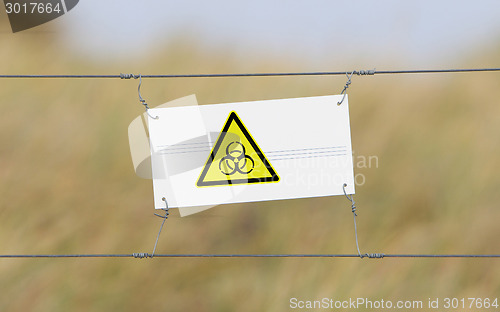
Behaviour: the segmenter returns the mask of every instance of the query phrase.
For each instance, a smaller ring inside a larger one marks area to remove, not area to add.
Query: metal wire
[[[155,215],[161,218],[163,218],[163,222],[162,223],[159,231],[157,236],[153,251],[151,255],[151,259],[152,258],[154,257],[157,246],[161,232],[165,223],[168,218],[169,214],[169,208],[168,203],[165,197],[164,197],[161,199],[165,202],[166,208],[162,210],[164,210],[165,211],[165,215],[163,216],[156,214]]]
[[[153,119],[157,119],[159,118],[158,116],[154,117],[149,113],[149,109],[150,109],[146,101],[142,96],[141,93],[142,79],[142,75],[139,75],[138,79],[139,77],[138,94],[140,103],[145,107],[146,114],[151,118]],[[122,74],[120,75],[122,79],[128,79],[132,78],[137,79],[137,76],[136,76],[132,74]]]
[[[345,182],[343,185],[343,191],[345,196],[351,203],[351,210],[353,214],[354,225],[355,241],[358,254],[358,256],[362,259],[366,257],[367,258],[374,259],[380,259],[385,257],[385,253],[363,253],[363,255],[360,251],[358,240],[357,226],[356,219],[357,216],[355,202],[352,193],[349,197],[347,193],[346,194],[346,189],[347,185]]]
[[[156,247],[156,243],[153,254],[143,253],[123,254],[23,254],[0,255],[0,259],[17,258],[153,258],[151,257],[160,258],[360,258],[359,248],[357,254],[154,254]],[[140,77],[145,78],[214,78],[237,77],[265,77],[288,76],[326,76],[345,75],[347,71],[325,71],[323,72],[285,72],[263,73],[244,73],[222,74],[170,74],[148,75],[121,74],[109,75],[69,75],[65,74],[55,75],[15,75],[1,74],[0,77],[5,79],[14,78],[35,78],[90,79],[106,78],[113,79],[136,79]],[[499,72],[500,68],[470,68],[468,69],[428,69],[406,70],[368,70],[352,71],[352,75],[371,75],[394,74],[423,74],[446,73],[485,72]],[[372,259],[393,258],[500,258],[500,254],[387,254],[364,254],[364,256]]]
[[[351,203],[351,210],[353,214],[354,224],[355,241],[358,254],[360,258],[364,258],[363,257],[361,254],[358,241],[358,237],[356,219],[357,215],[356,213],[356,209],[355,202],[352,195],[349,197],[346,192],[345,187],[346,189],[347,185],[345,182],[343,185],[343,191],[345,196]]]
[[[359,258],[359,255],[355,254],[155,254],[154,258]],[[151,256],[145,253],[143,254],[133,253],[135,254],[38,254],[0,255],[0,259],[17,258],[147,258]],[[384,254],[383,258],[500,258],[500,254]],[[377,257],[369,257],[373,258],[382,259]]]
[[[246,73],[212,74],[168,74],[146,75],[140,75],[144,78],[213,78],[236,77],[262,77],[285,76],[324,76],[345,75],[346,72],[351,72],[356,75],[371,75],[394,74],[416,74],[449,73],[482,72],[495,72],[500,71],[500,68],[469,68],[467,69],[427,69],[405,70],[376,70],[344,71],[303,72],[284,72],[262,73]],[[18,74],[14,75],[2,74],[0,78],[78,78],[82,79],[87,78],[92,79],[101,78],[130,79],[138,77],[138,75],[130,74],[95,75],[68,75],[64,74],[60,75],[26,75]]]
[[[338,102],[337,101],[337,105],[341,105],[345,99],[346,95],[346,90],[348,89],[352,82],[351,81],[352,77],[354,73],[354,71],[349,75],[347,72],[346,75],[348,79],[345,86],[344,87],[341,93],[341,95],[343,95],[342,99]]]

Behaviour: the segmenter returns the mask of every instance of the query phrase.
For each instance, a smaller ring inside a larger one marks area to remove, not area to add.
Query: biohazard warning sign
[[[231,103],[200,105],[191,104],[165,108],[156,108],[148,110],[148,129],[152,172],[155,208],[186,208],[195,211],[214,205],[339,195],[354,194],[355,190],[349,116],[348,96],[338,95]],[[342,105],[336,104],[343,99]]]
[[[219,186],[241,184],[266,183],[279,181],[278,175],[256,142],[235,112],[233,110],[230,114],[209,156],[196,184],[198,187]]]

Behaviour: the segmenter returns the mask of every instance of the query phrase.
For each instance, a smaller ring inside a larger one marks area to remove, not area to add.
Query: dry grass
[[[500,181],[497,160],[499,155],[500,77],[496,74],[465,74],[461,75],[355,77],[350,91],[351,117],[353,145],[356,155],[377,155],[380,167],[355,169],[366,176],[366,184],[357,188],[360,244],[364,252],[407,253],[500,253],[498,245],[500,212],[498,208]],[[0,249],[2,254],[31,253],[117,253],[150,252],[160,223],[153,215],[151,182],[134,176],[128,149],[127,124],[142,111],[137,100],[136,81],[104,80],[0,80]],[[426,302],[428,297],[492,297],[500,294],[500,267],[497,260],[434,259],[430,260],[282,259],[169,259],[140,260],[124,259],[67,259],[63,260],[0,260],[0,311],[158,311],[287,311],[290,297],[306,299],[364,297],[375,299],[420,299]],[[221,206],[190,218],[169,218],[157,250],[161,253],[355,253],[352,219],[348,202],[341,197]],[[2,34],[0,53],[3,73],[179,73],[300,70],[302,65],[294,60],[269,58],[247,69],[234,55],[199,51],[196,46],[177,44],[175,49],[166,47],[128,67],[118,62],[87,63],[58,53],[62,43]],[[153,106],[195,92],[200,103],[213,103],[332,94],[340,91],[345,79],[322,77],[296,78],[145,80],[143,94]],[[498,56],[493,56],[489,64],[498,64]]]

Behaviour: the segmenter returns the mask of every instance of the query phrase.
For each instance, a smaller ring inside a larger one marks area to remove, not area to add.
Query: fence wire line
[[[281,72],[259,73],[237,73],[215,74],[142,74],[140,76],[143,78],[213,78],[236,77],[260,77],[293,76],[327,76],[344,75],[347,73],[352,73],[356,75],[375,75],[398,74],[417,74],[450,73],[481,72],[495,72],[500,71],[500,68],[470,68],[466,69],[427,69],[405,70],[378,70],[342,71],[301,72]],[[42,75],[32,74],[1,74],[0,78],[80,78],[82,79],[86,78],[93,79],[102,78],[127,79],[138,79],[140,75],[130,74],[119,74],[103,75],[95,74],[91,75],[65,74],[46,74]]]
[[[153,258],[360,258],[358,254],[155,254]],[[7,258],[141,258],[152,258],[152,254],[142,253],[135,253],[131,254],[36,254],[0,255],[0,258],[6,259]],[[381,254],[381,256],[375,257],[367,257],[376,259],[389,258],[500,258],[500,254],[417,254]]]
[[[117,79],[160,78],[214,78],[237,77],[266,77],[289,76],[327,76],[344,75],[350,73],[357,75],[419,74],[452,73],[481,72],[499,72],[500,68],[469,68],[467,69],[428,69],[406,70],[376,70],[344,71],[300,72],[245,73],[219,74],[167,74],[145,75],[125,74],[99,75],[52,74],[36,75],[16,74],[12,75],[6,74],[1,74],[0,78],[55,78],[98,79],[102,78]],[[359,254],[154,254],[154,257],[165,258],[360,258]],[[153,254],[143,253],[134,253],[132,254],[36,254],[0,255],[0,259],[17,258],[90,258],[153,258]],[[468,254],[366,254],[367,258],[375,259],[390,258],[500,258],[500,254],[478,254],[474,255]]]

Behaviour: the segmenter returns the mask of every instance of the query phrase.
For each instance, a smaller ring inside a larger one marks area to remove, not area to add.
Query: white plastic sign
[[[164,197],[170,208],[189,207],[245,202],[339,195],[343,194],[343,185],[347,183],[346,192],[351,195],[355,193],[349,118],[348,101],[347,96],[341,105],[337,105],[341,95],[234,103],[150,109],[148,121],[151,152],[155,208],[162,209],[166,207]]]

